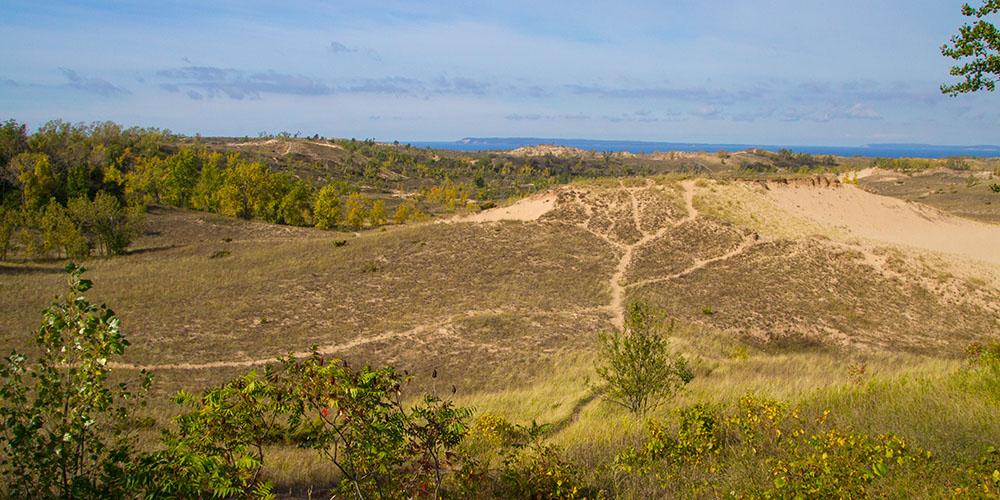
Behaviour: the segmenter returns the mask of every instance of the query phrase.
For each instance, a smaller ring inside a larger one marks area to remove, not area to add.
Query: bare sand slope
[[[553,208],[557,197],[554,192],[548,191],[520,200],[508,206],[485,210],[471,215],[459,217],[453,220],[463,222],[487,222],[507,220],[534,221]]]
[[[934,251],[959,255],[1000,265],[1000,227],[955,217],[925,205],[873,194],[851,185],[842,185],[837,188],[820,188],[804,185],[771,185],[767,195],[780,207],[793,214],[837,227],[859,237]]]

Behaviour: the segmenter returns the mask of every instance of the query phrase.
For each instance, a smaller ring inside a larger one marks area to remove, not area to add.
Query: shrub
[[[903,438],[888,434],[871,437],[864,434],[843,432],[836,429],[812,435],[806,442],[807,446],[792,448],[791,456],[786,459],[768,459],[774,478],[774,488],[764,493],[767,498],[857,498],[865,496],[868,488],[878,479],[886,475],[891,467],[912,464],[929,457],[929,454],[910,453]]]
[[[357,371],[336,360],[326,361],[314,349],[312,355],[302,360],[289,357],[281,360],[281,374],[274,378],[289,410],[289,427],[294,429],[307,423],[311,426],[302,445],[313,449],[333,462],[342,475],[341,494],[358,498],[408,498],[419,495],[430,495],[437,498],[448,471],[460,468],[463,459],[453,451],[467,431],[464,420],[471,415],[471,410],[457,407],[434,396],[425,396],[420,403],[408,409],[402,403],[403,388],[411,378],[397,375],[392,368],[373,369],[367,365]]]
[[[1000,497],[1000,452],[994,446],[989,446],[976,463],[960,471],[964,477],[964,487],[959,487],[954,490],[952,496],[956,498],[964,496],[972,498],[995,498]]]
[[[672,398],[693,376],[683,355],[672,357],[667,351],[668,339],[663,336],[664,318],[661,312],[652,310],[647,303],[633,302],[628,307],[628,315],[623,329],[599,334],[598,359],[595,363],[596,371],[606,385],[597,389],[606,400],[624,407],[636,414],[641,414],[656,407],[661,403]],[[672,321],[667,328],[667,334],[672,333],[673,325]]]
[[[496,445],[502,460],[498,480],[503,498],[521,498],[543,500],[568,500],[592,498],[599,498],[601,493],[596,493],[585,486],[579,477],[579,471],[576,465],[562,457],[557,447],[543,443],[542,438],[551,428],[550,424],[538,424],[533,421],[530,426],[512,425],[502,418],[487,416],[477,421],[476,432],[482,432]]]
[[[677,435],[670,435],[666,426],[653,418],[646,421],[646,441],[640,449],[629,447],[618,454],[615,460],[616,467],[626,472],[636,472],[642,475],[649,473],[654,463],[665,460],[674,465],[700,465],[707,455],[719,453],[721,442],[721,420],[715,408],[704,404],[697,404],[692,406],[675,410],[678,420]]]
[[[263,445],[281,438],[279,416],[288,411],[285,406],[278,404],[277,388],[267,381],[273,372],[269,369],[263,377],[252,371],[218,387],[208,389],[200,396],[182,392],[172,400],[191,409],[187,412],[172,418],[176,430],[164,429],[162,440],[165,449],[147,458],[139,480],[153,497],[170,497],[193,498],[209,493],[217,497],[233,497],[262,499],[273,498],[270,483],[260,480],[260,472],[264,462]]]
[[[976,368],[983,368],[995,372],[1000,372],[1000,342],[994,341],[986,345],[974,343],[966,347],[965,352],[970,366]]]
[[[131,490],[129,469],[138,456],[129,430],[131,407],[142,403],[142,397],[149,388],[151,377],[143,371],[137,383],[138,392],[131,392],[126,384],[110,385],[111,359],[122,354],[128,343],[119,330],[119,322],[113,311],[104,306],[93,306],[82,294],[91,287],[91,282],[81,277],[85,269],[71,263],[66,266],[69,290],[43,311],[43,322],[34,340],[42,352],[34,362],[14,351],[0,364],[0,478],[0,493],[9,498],[98,498],[121,497]]]

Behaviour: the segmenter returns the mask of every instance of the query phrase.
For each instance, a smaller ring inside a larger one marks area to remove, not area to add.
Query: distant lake
[[[507,150],[521,147],[548,144],[576,148],[589,151],[608,152],[651,153],[657,151],[693,151],[716,152],[720,150],[737,151],[752,149],[762,149],[775,152],[781,149],[789,149],[796,153],[808,153],[814,155],[833,155],[849,157],[854,156],[899,158],[904,157],[943,158],[953,156],[1000,157],[1000,146],[987,145],[977,146],[946,146],[922,144],[871,144],[860,146],[793,146],[750,144],[722,144],[599,140],[534,138],[466,138],[455,142],[411,142],[415,147],[465,151]]]

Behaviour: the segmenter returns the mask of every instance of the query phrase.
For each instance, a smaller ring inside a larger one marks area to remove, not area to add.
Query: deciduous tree
[[[313,216],[316,227],[323,229],[329,229],[337,224],[340,218],[340,213],[341,201],[339,191],[336,185],[328,184],[321,189],[317,195],[313,209]]]
[[[69,275],[69,292],[56,299],[44,312],[44,317],[35,339],[42,353],[34,361],[15,351],[0,361],[0,494],[8,498],[48,498],[71,499],[123,498],[130,495],[127,471],[137,454],[128,426],[133,402],[148,390],[151,378],[143,371],[132,392],[126,384],[110,385],[111,359],[122,354],[128,343],[119,331],[119,321],[110,308],[92,305],[82,294],[90,288],[92,282],[81,278],[83,268],[70,264],[65,268]]]
[[[665,318],[662,312],[652,309],[646,302],[632,302],[627,309],[627,317],[623,329],[599,333],[598,359],[595,364],[598,374],[606,384],[598,389],[606,400],[624,407],[636,414],[642,414],[674,396],[678,390],[690,381],[693,377],[683,356],[672,357],[668,351],[668,338],[663,335]],[[674,327],[672,323],[667,328],[668,335]]]

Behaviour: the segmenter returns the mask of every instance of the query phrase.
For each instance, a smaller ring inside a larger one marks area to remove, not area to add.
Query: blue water
[[[535,138],[466,138],[455,142],[411,142],[415,147],[465,151],[507,150],[527,146],[550,144],[600,152],[610,152],[651,153],[657,151],[693,151],[716,152],[720,150],[737,151],[752,149],[762,149],[775,152],[782,148],[791,150],[796,153],[808,153],[814,155],[826,155],[900,158],[904,157],[941,158],[956,156],[1000,157],[1000,146],[989,145],[965,146],[948,146],[921,144],[871,144],[860,146],[791,146],[752,144],[724,144],[598,140]]]

